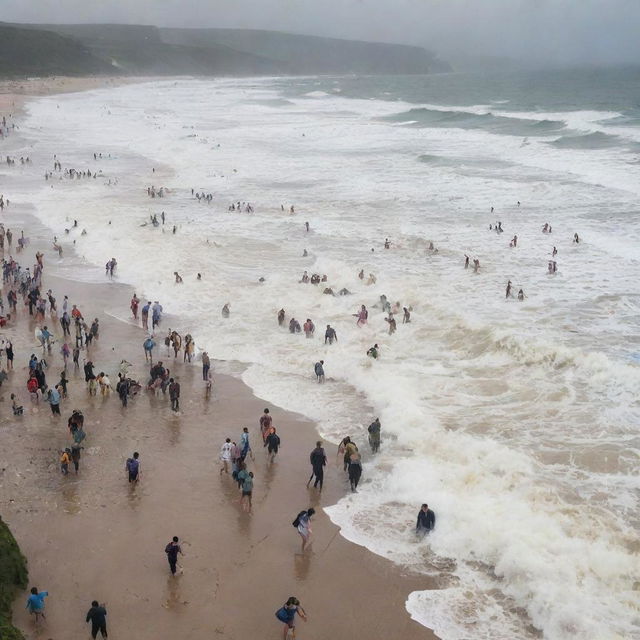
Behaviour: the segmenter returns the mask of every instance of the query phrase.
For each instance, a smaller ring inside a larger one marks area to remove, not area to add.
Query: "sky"
[[[552,65],[583,65],[640,64],[640,0],[0,0],[0,20],[8,22],[108,22],[187,27],[225,27],[266,29],[345,38],[419,45],[436,52],[445,60],[448,56],[507,57],[539,66]]]

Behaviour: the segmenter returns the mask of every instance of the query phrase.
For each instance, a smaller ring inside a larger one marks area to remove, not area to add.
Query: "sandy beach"
[[[41,352],[33,339],[35,324],[19,300],[17,315],[1,332],[15,344],[15,369],[2,387],[2,485],[0,496],[4,516],[29,561],[30,584],[49,592],[46,625],[37,633],[24,608],[25,593],[14,606],[14,623],[30,638],[64,639],[90,636],[83,619],[93,598],[106,603],[111,637],[134,635],[142,640],[161,638],[279,638],[283,630],[273,614],[291,594],[298,597],[309,616],[309,623],[299,622],[299,638],[403,638],[407,640],[435,638],[430,631],[411,620],[403,605],[410,591],[432,587],[424,576],[413,575],[362,548],[345,541],[320,508],[335,503],[349,487],[341,468],[336,467],[336,446],[326,444],[328,463],[322,495],[304,487],[310,471],[308,457],[318,437],[312,422],[267,404],[236,379],[215,373],[213,395],[206,399],[199,364],[191,366],[162,357],[182,385],[180,414],[171,412],[168,397],[141,392],[124,410],[116,395],[88,397],[82,374],[70,365],[69,397],[61,404],[62,418],[53,417],[47,404],[31,404],[25,389],[30,354]],[[33,264],[36,250],[45,252],[44,290],[51,288],[60,306],[64,295],[81,309],[86,319],[100,319],[100,338],[89,352],[97,371],[107,371],[115,387],[118,364],[123,358],[134,364],[131,376],[145,382],[148,374],[142,347],[143,329],[114,319],[111,314],[127,308],[133,290],[117,283],[87,284],[59,277],[52,265],[58,260],[49,240],[53,234],[32,217],[25,203],[12,203],[1,220],[17,236],[22,227],[32,242],[15,258],[25,267]],[[231,478],[219,475],[218,451],[226,436],[237,440],[244,426],[249,427],[255,458],[249,465],[255,476],[253,513],[244,513],[238,504],[239,492]],[[87,436],[78,475],[61,476],[57,451],[71,443],[65,421],[75,407],[84,411]],[[274,465],[270,465],[261,444],[258,421],[264,407],[269,405],[283,445]],[[300,539],[291,523],[297,512],[312,505],[316,508],[313,550],[301,556]],[[46,319],[57,337],[48,361],[47,382],[55,384],[62,369],[60,325],[55,318]],[[174,579],[169,573],[164,548],[174,534],[180,537],[185,556],[179,560],[185,572]],[[41,91],[73,91],[109,84],[110,79],[66,80],[38,85]],[[123,465],[135,449],[140,452],[142,479],[136,487],[128,484]],[[12,83],[1,110],[18,100],[24,85]],[[11,415],[9,394],[18,393],[25,415],[15,418]],[[158,334],[161,339],[170,325],[172,318],[166,318]],[[167,355],[162,340],[158,339],[157,355]],[[10,184],[4,184],[5,197],[11,198]]]

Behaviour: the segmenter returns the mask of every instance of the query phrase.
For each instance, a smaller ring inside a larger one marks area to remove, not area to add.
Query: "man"
[[[376,418],[373,423],[370,424],[368,428],[369,437],[369,441],[371,448],[372,453],[377,453],[379,449],[381,440],[380,435],[381,426],[379,418]]]
[[[314,488],[317,488],[319,483],[320,492],[323,486],[323,467],[326,466],[326,457],[325,452],[322,446],[322,442],[318,441],[316,444],[316,448],[310,453],[310,462],[312,466],[312,473],[307,484],[308,488],[311,481],[315,476]]]
[[[143,347],[145,354],[145,361],[153,364],[152,351],[156,343],[150,336],[145,339],[143,343]]]
[[[314,367],[314,371],[317,378],[317,382],[322,384],[325,380],[325,375],[323,367],[325,361],[321,360],[315,364]]]
[[[166,545],[165,551],[169,564],[172,575],[176,575],[178,553],[184,555],[181,548],[179,544],[179,538],[176,536],[174,536],[171,542]]]
[[[150,301],[143,305],[141,312],[141,317],[142,327],[146,330],[148,330],[148,317],[151,306],[151,302]]]
[[[91,622],[92,626],[91,634],[94,640],[97,636],[99,630],[102,637],[107,638],[108,636],[106,626],[106,617],[107,613],[104,605],[100,606],[97,600],[91,602],[91,607],[86,616],[86,623]]]
[[[230,438],[226,438],[225,443],[222,445],[220,453],[220,458],[222,465],[220,470],[220,474],[224,473],[228,473],[229,468],[229,464],[232,455],[233,445]]]
[[[47,400],[51,407],[52,415],[56,415],[60,416],[60,406],[61,396],[58,390],[54,387],[53,389],[49,389],[48,394]]]
[[[130,385],[129,380],[120,373],[118,374],[119,380],[116,386],[116,390],[124,408],[128,403],[128,397],[130,389]]]
[[[336,332],[335,331],[328,323],[325,333],[325,344],[329,343],[330,345],[333,344],[334,340],[337,342],[338,341]]]
[[[423,504],[418,514],[416,528],[416,533],[420,535],[425,535],[435,528],[435,513],[428,508],[428,504]]]
[[[132,458],[128,458],[126,462],[126,470],[128,474],[128,479],[129,483],[137,483],[139,479],[140,474],[140,470],[139,453],[134,451]]]
[[[207,382],[210,368],[210,357],[206,351],[202,353],[202,370],[203,380]]]
[[[172,378],[170,378],[169,383],[169,394],[171,403],[171,407],[174,412],[177,412],[179,409],[180,384]]]

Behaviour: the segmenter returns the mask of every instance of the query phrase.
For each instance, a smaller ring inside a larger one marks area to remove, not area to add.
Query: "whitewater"
[[[638,276],[640,231],[640,113],[613,99],[579,103],[568,85],[565,99],[525,101],[521,87],[503,86],[491,96],[467,77],[424,80],[410,78],[186,79],[158,81],[32,100],[22,127],[26,156],[52,168],[54,153],[65,166],[102,172],[93,180],[19,181],[10,199],[34,204],[36,214],[67,244],[74,242],[78,258],[64,260],[59,267],[70,277],[102,280],[105,261],[117,257],[119,279],[133,284],[140,297],[158,301],[219,362],[218,369],[241,377],[259,397],[315,419],[324,438],[335,443],[348,434],[366,451],[366,426],[378,415],[382,424],[382,453],[365,458],[362,486],[326,510],[346,538],[438,582],[439,589],[411,593],[406,605],[410,614],[446,640],[486,637],[501,639],[608,639],[640,637],[638,480],[640,353]],[[381,295],[412,309],[412,321],[390,337],[379,300]],[[317,324],[312,341],[277,327],[276,313],[282,307],[302,324],[309,317]],[[437,528],[420,542],[412,534],[419,505],[425,501],[437,512]],[[299,282],[303,271],[328,275],[320,287]],[[353,316],[362,303],[369,308],[369,325],[358,329]],[[313,363],[324,359],[328,383],[315,384]],[[504,298],[507,280],[526,294],[524,302]],[[334,325],[340,342],[324,346],[324,325]],[[254,214],[227,211],[237,201],[252,203]],[[480,272],[464,268],[464,254],[480,260]],[[214,194],[212,204],[198,203],[191,190]],[[165,229],[143,223],[165,211]],[[558,272],[551,276],[546,268],[555,245]],[[168,190],[164,198],[148,198],[150,185]],[[351,291],[343,297],[323,294],[324,286]],[[374,342],[380,345],[379,361],[365,357]],[[230,302],[231,317],[224,319],[219,310]],[[503,235],[488,229],[501,220]],[[185,279],[181,286],[174,283],[175,270]],[[127,309],[109,311],[126,320]]]

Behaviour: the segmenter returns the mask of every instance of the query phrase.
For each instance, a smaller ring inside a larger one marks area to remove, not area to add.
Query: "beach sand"
[[[282,627],[273,614],[291,594],[299,598],[310,619],[299,623],[299,638],[395,638],[427,640],[436,636],[410,619],[403,605],[409,592],[436,586],[427,577],[408,573],[397,566],[343,539],[320,507],[334,504],[349,488],[341,468],[336,467],[336,446],[325,444],[329,463],[322,495],[305,487],[310,471],[308,456],[318,438],[313,424],[302,417],[269,406],[283,444],[276,463],[270,466],[262,446],[257,422],[266,404],[237,379],[216,374],[212,397],[206,400],[199,367],[163,358],[182,384],[181,411],[177,416],[170,411],[168,397],[141,394],[124,410],[117,397],[88,397],[81,372],[70,367],[69,398],[62,403],[62,418],[54,418],[47,404],[33,405],[26,394],[28,356],[36,351],[33,322],[20,302],[17,317],[1,333],[13,341],[16,354],[15,370],[2,386],[1,500],[4,517],[29,560],[30,584],[48,592],[46,627],[37,634],[24,608],[26,593],[16,601],[14,622],[28,636],[59,640],[90,636],[84,617],[93,598],[107,604],[110,637],[163,638],[281,638]],[[52,288],[60,308],[65,293],[87,319],[100,318],[100,340],[89,351],[97,371],[107,371],[115,387],[118,364],[123,357],[133,364],[132,377],[144,381],[147,376],[142,347],[143,329],[111,317],[128,309],[132,289],[116,283],[92,284],[71,281],[54,275],[57,258],[47,240],[53,234],[29,215],[28,209],[12,202],[3,219],[17,237],[22,226],[32,242],[16,259],[25,267],[33,264],[36,250],[45,251],[44,290]],[[248,425],[256,460],[249,464],[255,475],[253,514],[242,513],[235,482],[219,474],[218,452],[225,437],[239,438],[243,427]],[[65,421],[75,407],[84,411],[87,437],[78,475],[61,476],[58,451],[71,443]],[[313,551],[300,555],[300,539],[291,523],[299,510],[315,506]],[[171,578],[163,549],[174,534],[180,537],[185,556],[179,560],[185,574]],[[56,383],[62,366],[59,322],[50,320],[57,338],[50,356],[47,383]],[[140,452],[142,479],[137,487],[127,484],[124,462],[135,450]],[[9,393],[18,392],[26,413],[21,418],[11,416]],[[172,325],[168,317],[159,332],[160,337]],[[155,351],[167,354],[161,338]]]

